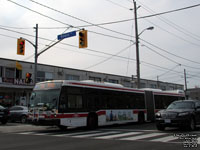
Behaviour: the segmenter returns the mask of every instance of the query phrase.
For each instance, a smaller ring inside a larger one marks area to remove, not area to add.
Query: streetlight
[[[135,32],[136,48],[136,59],[137,71],[136,69],[137,77],[137,88],[140,88],[140,68],[139,53],[139,36],[146,30],[153,30],[154,28],[155,27],[150,27],[143,30],[142,31],[139,35],[138,33],[138,29],[137,18],[137,9],[141,6],[137,7],[136,5],[136,1],[134,0],[133,0],[134,7],[134,11],[135,25]],[[130,10],[132,10],[131,8]]]
[[[137,21],[134,22],[136,22],[135,25],[136,26],[135,29],[136,45],[136,61],[137,65],[136,63],[137,67],[137,88],[140,88],[140,67],[139,52],[139,37],[144,31],[148,30],[152,30],[155,28],[153,26],[143,29],[138,35]],[[136,19],[134,20],[137,20],[137,16]]]
[[[144,31],[149,30],[153,30],[155,28],[152,26],[147,28],[146,28],[141,31],[138,35],[138,38]]]

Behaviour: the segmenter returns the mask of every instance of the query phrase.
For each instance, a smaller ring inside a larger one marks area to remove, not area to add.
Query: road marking
[[[168,133],[152,133],[150,134],[140,135],[138,136],[130,137],[119,139],[122,140],[132,140],[130,141],[136,140],[148,138],[162,135],[166,134]]]
[[[168,142],[173,140],[177,140],[178,138],[179,137],[172,136],[168,136],[166,137],[160,138],[151,140],[149,141],[158,142]]]
[[[109,131],[111,132],[106,132],[96,133],[84,135],[77,135],[72,137],[84,138],[87,137],[99,136],[104,135],[113,134],[120,133],[115,131]]]
[[[53,135],[51,136],[56,136],[60,137],[65,136],[74,136],[78,135],[76,136],[81,135],[90,134],[94,133],[98,133],[101,131],[95,130],[97,131],[93,131],[79,132],[73,133],[59,134]]]
[[[34,132],[20,132],[22,133],[18,133],[16,134],[21,134],[26,135],[36,133]]]
[[[124,133],[112,135],[103,136],[99,137],[95,137],[95,139],[110,139],[117,138],[121,137],[134,135],[141,134],[141,132],[130,132],[128,133]]]
[[[200,144],[200,137],[197,138],[197,143]]]
[[[151,131],[152,132],[159,131],[155,129],[156,130],[147,130],[135,129],[111,129],[113,130],[121,131],[130,132],[136,132],[134,131],[139,132],[137,131],[142,132]],[[110,129],[100,129],[103,131],[107,131],[112,130]]]
[[[50,135],[52,133],[34,133],[34,135]]]

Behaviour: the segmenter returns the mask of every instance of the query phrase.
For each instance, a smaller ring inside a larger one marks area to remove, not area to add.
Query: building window
[[[15,68],[6,68],[5,73],[5,77],[8,78],[14,78],[15,76]]]
[[[156,89],[157,87],[157,85],[155,84],[150,84],[150,88]]]
[[[76,75],[74,75],[66,74],[65,77],[66,80],[80,80],[80,77]]]
[[[146,88],[146,84],[145,83],[141,83],[140,86],[142,88]]]
[[[125,87],[131,87],[131,82],[129,81],[124,81],[123,84]]]
[[[101,82],[101,78],[97,77],[93,77],[89,76],[89,80],[92,80],[97,82]]]
[[[45,72],[45,80],[53,80],[53,73],[47,72]]]
[[[4,67],[0,66],[0,77],[3,77],[3,68]]]
[[[113,83],[118,84],[120,82],[118,80],[110,79],[108,81],[109,83]]]
[[[22,77],[22,70],[20,70],[16,69],[16,77],[17,79],[21,79]]]
[[[166,86],[161,86],[162,91],[163,90],[166,90]]]
[[[37,74],[37,80],[38,82],[50,80],[53,80],[53,73],[48,72],[38,71]]]

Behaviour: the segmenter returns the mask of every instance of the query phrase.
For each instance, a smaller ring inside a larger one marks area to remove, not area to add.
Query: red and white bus
[[[170,92],[157,90],[145,89],[136,89],[124,87],[118,84],[104,83],[99,83],[91,81],[86,81],[52,80],[54,81],[49,81],[37,83],[33,90],[30,102],[30,106],[29,119],[33,121],[35,124],[44,125],[56,125],[62,128],[65,127],[74,127],[87,126],[90,128],[95,128],[98,126],[127,123],[132,122],[136,122],[153,121],[155,112],[169,105],[172,101],[180,99],[184,99],[184,93],[176,92]]]

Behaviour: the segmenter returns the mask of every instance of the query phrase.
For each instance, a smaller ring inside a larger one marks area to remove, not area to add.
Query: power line
[[[97,25],[94,24],[85,20],[79,18],[68,14],[53,8],[46,5],[40,3],[33,0],[28,0],[34,3],[49,9],[62,14],[75,19],[89,24],[100,28],[111,32],[119,34],[130,37],[130,35],[123,33],[110,29]]]
[[[159,53],[153,49],[145,45],[141,45],[147,48],[155,53],[168,60],[178,65],[179,65],[181,64],[177,62],[172,59],[165,56]]]
[[[200,36],[197,35],[191,32],[184,28],[179,25],[176,24],[168,19],[163,17],[164,16],[157,16],[157,18],[170,26],[182,33],[196,40],[200,41]],[[143,7],[141,8],[143,8],[147,11],[153,14],[153,13],[157,13],[151,9],[147,6],[137,0]]]
[[[170,58],[167,57],[161,54],[149,47],[145,45],[144,44],[145,47],[157,54],[161,56],[174,63],[178,65],[181,65],[189,68],[198,69],[199,71],[200,68],[190,66],[182,64],[179,63]]]
[[[93,26],[96,26],[103,29],[116,33],[126,36],[130,36],[129,37],[131,36],[117,31],[116,31],[106,28],[100,26],[100,25],[91,23],[82,19],[75,17],[71,15],[67,14],[55,9],[50,7],[34,1],[33,0],[29,0],[32,2],[47,8],[60,13],[68,16],[78,20],[89,24]],[[198,5],[194,5],[178,9],[170,11],[167,11],[170,12],[178,11],[191,8],[199,6],[200,4],[196,4]],[[119,23],[120,22],[133,20],[135,19],[126,19],[128,20],[119,21],[107,23],[100,24],[102,25],[105,24]],[[14,3],[20,6],[30,10],[36,13],[38,13],[37,11],[31,10],[31,9],[24,6],[16,3],[10,0],[7,0]],[[157,14],[153,14],[155,15],[152,15],[140,17],[138,19],[151,17],[152,16],[157,16]],[[192,43],[190,44],[194,44],[200,46],[200,45],[193,43],[182,38],[183,40]],[[163,14],[168,13],[166,12],[162,12],[164,13],[157,13],[159,14]],[[39,13],[40,15],[45,16],[47,15],[44,15],[40,13]],[[50,19],[51,19],[51,17],[47,17]],[[70,25],[71,27],[75,27],[71,25]],[[57,21],[55,18],[54,21]],[[58,21],[61,23],[64,23],[62,22]],[[70,24],[66,24],[68,25]],[[179,38],[181,38],[180,36]]]
[[[181,64],[177,65],[171,69],[157,76],[159,77],[163,76],[167,74],[172,71],[179,66],[181,66]]]
[[[112,56],[108,58],[107,58],[104,60],[99,62],[84,69],[84,70],[94,67],[107,61],[111,59],[116,56],[117,56],[124,51],[131,47],[133,44],[132,44],[127,47],[121,50]]]
[[[149,22],[158,28],[159,28],[164,31],[176,37],[177,38],[182,40],[183,41],[196,46],[199,47],[200,45],[196,43],[190,41],[180,36],[175,34],[176,33],[171,32],[168,30],[152,22],[153,21],[145,20]]]
[[[82,28],[75,27],[69,24],[67,24],[63,22],[48,16],[36,11],[31,9],[27,7],[12,1],[13,0],[8,0],[8,1],[17,5],[26,9],[28,9],[28,10],[38,14],[44,17],[46,17],[52,20],[60,23],[66,25],[68,25],[68,27],[81,29]],[[88,30],[90,32],[95,33],[97,34],[106,36],[118,39],[126,40],[130,41],[130,40],[122,38],[121,38],[114,36],[110,36],[109,34],[109,36],[105,34],[100,33]],[[109,31],[120,34],[126,36],[131,37],[131,36],[120,32],[109,29],[99,26],[96,26],[102,28]],[[48,9],[51,9],[58,12],[63,14],[67,15],[69,14],[66,14],[57,10],[53,9],[54,8],[50,8]],[[45,6],[46,5],[41,4],[44,8]],[[40,3],[34,2],[36,3],[40,5]],[[97,25],[90,23],[95,26]],[[46,7],[48,8],[49,7],[47,5]],[[85,22],[87,21],[82,20]]]
[[[99,53],[107,55],[114,57],[114,56],[117,57],[125,59],[129,59],[126,57],[113,55],[113,54],[102,52],[95,50],[90,49],[86,49],[84,50],[91,51],[97,53]],[[20,34],[22,34],[28,36],[35,37],[35,36],[25,33],[24,33],[17,31],[12,30],[3,28],[0,27],[0,29],[8,31],[13,32]],[[170,69],[163,67],[161,67],[157,65],[152,64],[147,62],[141,61],[142,65],[144,62],[144,64],[153,66],[159,68],[167,70],[171,70]],[[61,44],[73,47],[78,48],[78,46],[76,46],[64,43],[59,43]],[[47,38],[38,37],[41,39],[49,41],[53,41],[52,40],[46,39]],[[134,60],[135,61],[134,59],[130,59],[130,60]],[[177,71],[172,71],[175,72]],[[181,72],[176,72],[179,73]],[[7,37],[9,37],[8,35]],[[13,38],[12,36],[11,38]]]
[[[127,10],[128,9],[129,11],[129,8],[117,3],[110,0],[105,0],[113,4],[118,6]]]
[[[95,50],[91,49],[87,49],[89,48],[85,49],[84,50],[84,51],[88,51],[92,52],[106,55],[111,56],[115,57],[114,56],[122,59],[126,59],[126,60],[129,58],[122,56],[116,56],[112,54],[108,53]],[[171,70],[165,67],[162,67],[158,65],[153,64],[143,61],[139,62],[144,65],[144,64],[147,65],[151,66],[165,70]],[[0,27],[0,29],[5,30],[7,31],[16,33],[21,34],[32,37],[34,37],[36,36],[25,33],[17,31],[11,30],[12,29],[7,29]],[[59,44],[68,46],[76,48],[77,48],[79,47],[74,45],[63,43],[64,42],[60,42]],[[53,41],[51,40],[46,38],[40,37],[37,38],[48,41]],[[134,59],[129,59],[132,61],[137,61]],[[178,73],[180,72],[174,71],[172,72],[176,72]]]
[[[67,25],[69,27],[74,27],[72,25],[68,24],[53,18],[49,16],[43,14],[34,10],[22,5],[11,0],[6,0],[14,4],[24,8],[28,10],[38,14],[42,16],[50,19],[60,23],[63,24]]]
[[[142,19],[156,16],[170,13],[179,11],[193,8],[200,6],[200,4],[198,4],[190,6],[177,9],[172,10],[159,13],[145,16],[141,17],[137,18],[139,19]]]
[[[188,59],[187,58],[176,55],[170,52],[169,53],[169,49],[168,51],[153,44],[145,40],[140,38],[140,40],[154,47],[155,48],[160,49],[158,50],[164,51],[164,52],[176,57],[182,59],[193,63],[200,64],[200,62],[198,62]]]
[[[30,27],[12,27],[10,26],[0,25],[2,27],[14,29],[34,29]]]

